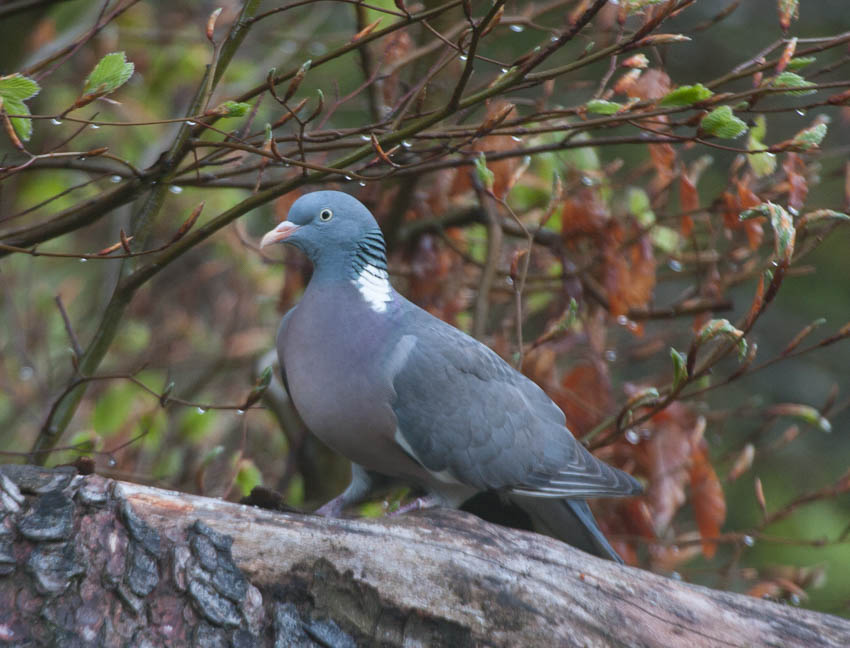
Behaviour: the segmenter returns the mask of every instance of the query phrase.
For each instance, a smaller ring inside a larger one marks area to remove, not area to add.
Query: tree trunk
[[[685,646],[689,648],[727,646],[850,647],[850,622],[841,618],[679,582],[595,558],[549,538],[491,525],[463,512],[443,511],[370,520],[337,520],[272,511],[65,471],[5,465],[0,473],[0,643],[17,646],[335,646]]]

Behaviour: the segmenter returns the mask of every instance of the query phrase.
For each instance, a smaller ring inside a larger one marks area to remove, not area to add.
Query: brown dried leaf
[[[722,487],[716,473],[709,459],[707,445],[703,439],[692,449],[690,473],[691,500],[697,525],[703,540],[702,547],[703,555],[707,558],[712,558],[716,552],[717,544],[709,539],[715,538],[720,534],[720,528],[726,519],[726,503]]]

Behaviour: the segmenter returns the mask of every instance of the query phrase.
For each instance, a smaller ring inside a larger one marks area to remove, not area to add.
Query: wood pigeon
[[[598,527],[584,498],[640,494],[642,488],[633,477],[596,459],[566,428],[564,414],[535,383],[517,371],[488,347],[408,301],[389,283],[384,238],[370,211],[354,197],[338,191],[316,191],[297,198],[284,221],[263,236],[260,247],[280,242],[296,247],[309,257],[315,271],[299,303],[283,316],[276,342],[283,378],[293,404],[308,428],[329,446],[352,461],[352,480],[345,491],[319,510],[321,514],[339,516],[344,508],[362,501],[389,480],[415,486],[428,494],[425,502],[457,507],[482,491],[496,492],[524,510],[538,529],[596,555],[620,560]]]

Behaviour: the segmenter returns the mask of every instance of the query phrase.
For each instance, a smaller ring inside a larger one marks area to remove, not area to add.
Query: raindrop
[[[683,268],[681,263],[675,259],[670,259],[668,262],[668,266],[672,271],[677,272],[681,272]]]
[[[191,127],[193,127],[197,125],[196,122],[190,120],[185,123]]]
[[[358,186],[364,187],[366,186],[366,182],[361,181],[357,183],[360,185]]]
[[[509,71],[509,69],[507,68],[501,68],[501,73],[504,74],[508,73]]]
[[[85,258],[80,258],[80,263],[86,263],[87,261],[87,259]]]
[[[365,142],[367,142],[371,139],[369,135],[363,134],[361,136],[360,134],[360,139]]]
[[[671,572],[671,577],[673,580],[680,581],[682,580],[682,577],[680,573],[676,571]]]
[[[511,139],[516,142],[522,142],[522,138],[518,136],[514,135],[510,137],[512,138]]]
[[[799,606],[801,601],[799,595],[795,594],[791,594],[789,598],[790,603],[795,606]]]
[[[86,156],[85,156],[82,155],[77,158],[81,161],[85,161],[87,159]]]
[[[173,185],[169,187],[169,191],[174,194],[178,194],[182,193],[183,189],[183,188],[177,185]]]
[[[198,408],[197,406],[197,412],[202,415],[206,413],[207,411],[207,409],[199,406]]]
[[[803,109],[796,109],[795,112],[800,116],[804,116],[806,115],[806,111]]]
[[[559,39],[559,37],[557,36],[551,36],[550,39],[551,42],[557,42]]]
[[[585,186],[592,186],[594,183],[594,181],[591,177],[587,176],[582,176],[581,181]]]
[[[24,365],[19,370],[19,376],[20,380],[24,381],[28,381],[32,379],[34,375],[34,370],[32,367]]]
[[[630,429],[625,432],[625,437],[628,442],[634,445],[640,442],[640,436],[634,429]]]
[[[605,360],[609,362],[614,362],[617,358],[617,354],[616,350],[612,349],[607,349],[603,355]]]
[[[61,120],[57,118],[53,118],[52,120],[51,118],[51,123],[58,126],[62,124],[62,122]]]
[[[743,543],[747,546],[750,547],[754,546],[755,542],[755,540],[752,536],[748,535],[744,535],[742,539]]]
[[[406,149],[408,149],[412,147],[412,145],[409,141],[405,140],[403,141],[402,142],[402,147]]]
[[[117,465],[117,460],[113,457],[109,457],[108,461],[107,459],[107,464],[109,467],[113,467]]]
[[[799,215],[799,211],[794,207],[789,205],[787,209],[788,212],[795,216],[795,217]]]
[[[624,315],[618,315],[616,319],[617,323],[622,326],[626,326],[629,322],[629,319]]]
[[[540,51],[542,49],[539,45],[534,48],[533,47],[533,51]]]
[[[465,55],[460,55],[459,58],[460,61],[465,61],[469,58]]]
[[[237,415],[241,416],[245,414],[245,410],[243,409],[237,409],[236,414],[237,412]]]
[[[90,124],[90,128],[95,130],[100,128],[100,126],[96,124]]]
[[[520,33],[524,31],[524,26],[516,24],[514,24],[509,26],[510,30],[516,33]]]
[[[121,176],[117,175],[112,175],[109,180],[113,183],[117,183],[121,182],[122,178]]]
[[[345,175],[344,178],[347,181],[351,181],[352,179],[352,177],[348,175]]]

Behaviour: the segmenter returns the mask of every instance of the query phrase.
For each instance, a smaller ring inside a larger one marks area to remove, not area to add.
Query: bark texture
[[[7,646],[202,646],[206,647],[411,646],[686,646],[690,648],[727,646],[850,647],[850,622],[840,618],[683,583],[597,559],[548,538],[487,524],[466,513],[441,511],[376,520],[333,520],[271,511],[67,471],[3,465],[0,469],[0,644]]]

